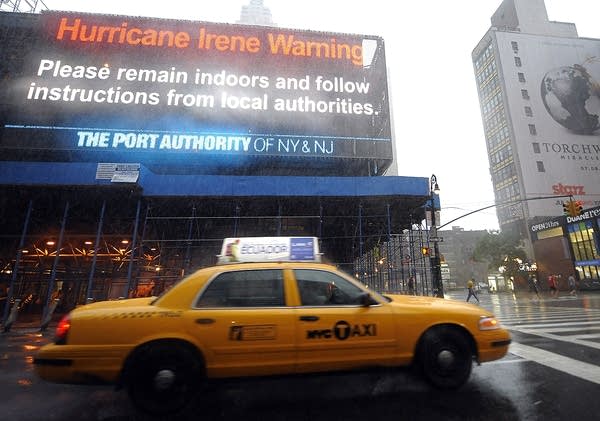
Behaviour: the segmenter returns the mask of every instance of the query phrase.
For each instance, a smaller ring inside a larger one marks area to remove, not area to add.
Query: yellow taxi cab
[[[509,351],[510,335],[490,312],[476,305],[437,298],[397,295],[382,295],[364,286],[354,278],[329,265],[320,262],[316,239],[311,237],[226,238],[220,258],[222,264],[198,270],[159,296],[93,303],[77,308],[63,318],[57,327],[55,341],[41,348],[34,361],[36,373],[45,380],[64,383],[113,383],[126,388],[135,406],[148,413],[174,413],[187,406],[211,379],[327,372],[361,369],[416,366],[433,386],[440,388],[458,388],[468,380],[473,364],[500,359]]]

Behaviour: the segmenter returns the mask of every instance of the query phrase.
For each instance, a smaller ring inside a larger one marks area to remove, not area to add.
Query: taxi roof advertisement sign
[[[316,237],[239,237],[237,238],[226,238],[223,243],[221,253],[218,257],[218,261],[222,264],[229,263],[252,262],[287,261],[320,261],[320,256],[318,246],[318,241]]]
[[[62,154],[62,160],[96,161],[98,156],[112,156],[142,162],[176,156],[177,160],[200,162],[216,155],[238,157],[242,165],[252,165],[253,157],[338,158],[392,159],[391,135],[384,45],[381,37],[306,31],[280,28],[66,12],[47,12],[39,16],[40,24],[31,27],[32,46],[20,52],[24,59],[11,64],[11,78],[2,82],[1,103],[6,104],[0,146],[6,149],[44,150]],[[31,153],[32,160],[45,160]]]

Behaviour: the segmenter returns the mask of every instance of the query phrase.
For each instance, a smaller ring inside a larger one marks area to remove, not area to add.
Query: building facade
[[[471,53],[479,97],[486,142],[500,228],[519,233],[530,256],[535,252],[528,227],[563,214],[563,202],[570,199],[582,201],[585,209],[600,206],[600,106],[600,39],[579,38],[575,24],[549,21],[543,0],[504,0],[491,19],[491,27]]]
[[[449,230],[443,230],[438,232],[443,239],[439,244],[440,253],[443,255],[443,261],[446,265],[446,276],[444,276],[445,285],[449,288],[466,288],[467,281],[472,278],[479,282],[487,283],[489,271],[487,263],[477,262],[473,260],[473,253],[480,239],[489,234],[487,230],[473,230],[465,231],[462,227],[454,226]]]
[[[240,17],[239,21],[237,23],[243,24],[258,25],[275,26],[270,9],[263,4],[263,0],[250,0],[249,4],[242,6]]]
[[[426,205],[433,200],[429,178],[386,176],[394,157],[384,39],[370,35],[329,33],[262,26],[68,12],[0,13],[0,208],[0,291],[10,291],[5,304],[18,298],[26,311],[46,313],[53,298],[60,295],[61,311],[89,301],[155,294],[198,268],[213,264],[224,237],[259,236],[317,236],[327,260],[375,287],[398,290],[403,270],[414,270],[415,261],[398,270],[393,268],[391,247],[382,256],[381,245],[392,242],[393,236],[422,223]]]
[[[581,289],[600,289],[600,278],[599,274],[600,260],[600,206],[585,210],[581,215],[575,217],[565,216],[548,219],[540,223],[532,224],[529,228],[537,261],[537,268],[539,279],[545,279],[550,275],[557,275],[559,279],[559,288],[568,289],[568,275],[574,275]]]

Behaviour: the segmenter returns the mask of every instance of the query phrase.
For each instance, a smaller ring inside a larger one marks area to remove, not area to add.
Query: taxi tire
[[[471,373],[473,361],[473,356],[471,347],[467,338],[464,333],[455,328],[445,326],[432,329],[426,332],[420,343],[418,354],[421,369],[427,381],[436,388],[443,389],[457,389],[467,382]]]
[[[167,342],[161,343],[148,344],[137,350],[132,357],[128,372],[126,381],[129,397],[136,408],[148,414],[155,415],[177,414],[188,406],[198,393],[204,377],[203,365],[194,351],[188,347],[176,343]],[[161,373],[172,373],[172,384],[168,385],[157,386]]]

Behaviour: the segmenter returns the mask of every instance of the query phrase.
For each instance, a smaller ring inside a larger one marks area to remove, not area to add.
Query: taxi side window
[[[235,271],[223,273],[217,276],[204,291],[197,301],[195,307],[265,307],[284,306],[283,274],[281,270],[251,270],[249,271]]]
[[[355,305],[360,303],[360,297],[363,291],[352,283],[337,275],[326,271],[298,269],[294,271],[297,282],[302,306],[319,306],[342,305]]]

